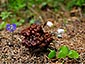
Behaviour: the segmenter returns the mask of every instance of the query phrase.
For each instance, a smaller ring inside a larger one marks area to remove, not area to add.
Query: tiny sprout
[[[79,53],[78,55],[77,51],[74,50],[70,50],[68,56],[70,58],[76,58],[74,59],[79,58]]]
[[[69,48],[66,46],[64,45],[59,48],[58,58],[65,58],[69,52]]]
[[[50,50],[49,48],[50,52],[48,55],[48,58],[52,59],[52,58],[56,57],[56,51],[54,50]]]
[[[74,58],[75,59],[79,58],[79,53],[78,55],[77,51],[73,50],[70,50],[67,46],[63,45],[65,46],[61,46],[59,50],[58,57],[59,58],[66,58],[67,55],[69,58]]]

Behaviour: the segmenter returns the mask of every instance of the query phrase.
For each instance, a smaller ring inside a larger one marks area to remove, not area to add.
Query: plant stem
[[[47,50],[52,51],[52,50],[48,48]]]
[[[63,59],[62,64],[64,64],[64,60]]]
[[[11,40],[13,44],[13,32],[11,32],[11,37],[12,39]]]

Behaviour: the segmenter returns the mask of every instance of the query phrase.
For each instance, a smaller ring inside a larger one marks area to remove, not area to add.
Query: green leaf
[[[3,11],[2,13],[1,11],[0,18],[1,16],[3,21],[4,20],[8,18],[10,16],[11,12]]]
[[[33,19],[32,19],[30,20],[30,24],[32,24],[36,21]]]
[[[0,25],[0,30],[6,27],[7,22],[2,22]]]
[[[19,19],[21,20],[18,22],[23,23],[25,22],[24,19]]]
[[[50,50],[50,53],[48,54],[48,58],[52,59],[52,58],[56,57],[56,51],[54,50]]]
[[[70,58],[79,58],[79,53],[78,55],[77,51],[73,50],[70,50],[68,56]]]
[[[64,58],[68,55],[69,51],[69,48],[68,47],[64,45],[65,46],[60,47],[58,55],[58,58]]]
[[[45,6],[47,3],[46,2],[42,2],[42,6]]]
[[[21,24],[23,23],[19,22],[14,23],[17,25],[15,26],[18,26],[23,25]]]
[[[10,22],[12,24],[17,22],[16,18],[12,18]]]

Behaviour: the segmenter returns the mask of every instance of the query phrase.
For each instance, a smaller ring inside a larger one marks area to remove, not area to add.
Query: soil
[[[56,13],[46,12],[41,12],[43,13],[42,17],[44,18],[43,22],[44,23],[40,25],[42,25],[46,22],[44,21],[48,21],[48,20],[52,22],[53,22],[53,23],[55,27],[53,27],[51,28],[46,25],[42,28],[46,31],[51,32],[56,32],[58,28],[61,28],[66,30],[66,32],[64,33],[62,38],[58,38],[57,35],[53,35],[54,41],[55,39],[54,43],[52,43],[54,42],[50,43],[49,47],[56,50],[58,53],[58,48],[63,45],[67,45],[70,49],[76,50],[79,54],[80,55],[78,59],[71,59],[67,57],[63,59],[53,58],[55,59],[48,59],[47,56],[49,52],[50,51],[43,51],[45,50],[38,52],[32,52],[34,51],[29,52],[29,49],[22,45],[22,40],[23,36],[20,35],[21,30],[22,30],[27,27],[29,27],[29,24],[27,23],[19,27],[17,27],[17,29],[12,33],[11,33],[4,29],[5,30],[0,31],[0,64],[61,64],[64,60],[64,64],[85,64],[85,16],[81,17],[77,15],[79,15],[78,11],[77,14],[72,15],[70,15],[74,13],[60,12],[59,12],[55,14]],[[12,35],[13,33],[13,37],[12,39]]]

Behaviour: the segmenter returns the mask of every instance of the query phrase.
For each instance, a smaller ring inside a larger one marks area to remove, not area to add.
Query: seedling
[[[35,20],[33,19],[30,20],[30,25],[35,23]]]
[[[69,58],[74,58],[75,59],[79,58],[79,53],[78,55],[77,51],[73,50],[69,50],[69,48],[68,47],[64,45],[65,46],[60,47],[58,55],[58,58],[66,58],[67,55]]]
[[[14,12],[18,12],[19,14],[19,10],[23,8],[24,6],[25,8],[25,4],[26,0],[9,0],[9,9],[13,10]]]
[[[56,51],[54,50],[49,49],[50,53],[48,54],[48,58],[51,59],[55,57],[56,57]]]
[[[6,20],[11,14],[11,12],[3,11],[2,13],[1,11],[0,17],[2,17],[2,20]]]
[[[16,26],[21,26],[24,22],[23,18],[22,20],[21,18],[18,23],[17,21],[15,22]]]
[[[68,47],[64,45],[65,46],[60,47],[58,55],[58,58],[65,58],[69,52],[69,48]]]
[[[77,51],[73,50],[70,50],[68,56],[70,58],[75,58],[73,59],[79,58],[79,53],[78,55]]]
[[[13,23],[17,25],[15,26],[19,26],[23,24],[24,23],[24,19],[20,19],[18,22],[16,18],[11,19],[11,23],[10,21],[11,25]]]

